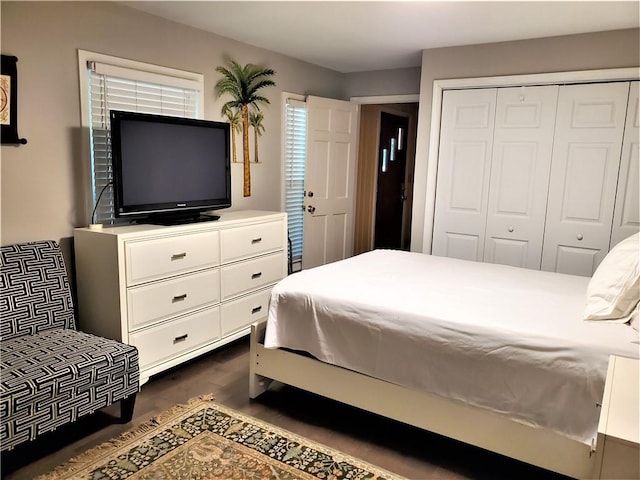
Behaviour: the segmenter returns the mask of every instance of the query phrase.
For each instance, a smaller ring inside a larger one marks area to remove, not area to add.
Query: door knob
[[[307,208],[307,210],[308,212],[313,214],[315,212],[316,208],[310,205]]]

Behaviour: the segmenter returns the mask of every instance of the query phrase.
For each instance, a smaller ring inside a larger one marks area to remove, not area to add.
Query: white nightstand
[[[614,479],[622,479],[627,480],[640,478],[640,435],[639,431],[640,415],[639,384],[639,360],[613,356],[610,359],[603,398],[602,411],[598,429],[596,471],[597,478],[609,480]]]

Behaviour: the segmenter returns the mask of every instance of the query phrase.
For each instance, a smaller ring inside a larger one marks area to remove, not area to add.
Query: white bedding
[[[265,348],[288,348],[308,352],[320,360],[410,388],[429,392],[503,413],[518,421],[551,429],[585,443],[590,443],[595,436],[600,412],[595,403],[601,402],[609,355],[613,354],[635,358],[639,356],[638,333],[628,325],[582,321],[588,278],[399,251],[377,250],[338,262],[294,274],[284,279],[273,289],[265,338]]]

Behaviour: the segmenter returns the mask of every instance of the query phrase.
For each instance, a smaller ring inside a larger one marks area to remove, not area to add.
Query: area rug
[[[177,406],[116,439],[96,447],[71,460],[48,474],[41,476],[39,480],[68,480],[72,479],[111,480],[129,479],[134,480],[291,480],[298,479],[401,480],[401,477],[345,454],[215,403],[211,395],[190,400],[186,405]]]

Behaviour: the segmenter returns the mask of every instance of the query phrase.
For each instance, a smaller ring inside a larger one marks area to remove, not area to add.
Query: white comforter
[[[342,261],[294,274],[284,279],[273,289],[265,340],[266,348],[289,348],[308,352],[321,360],[404,386],[459,400],[505,414],[518,421],[551,429],[588,444],[595,437],[600,411],[596,404],[601,402],[609,354],[639,358],[638,333],[627,325],[582,321],[588,278],[398,251],[377,250]]]

